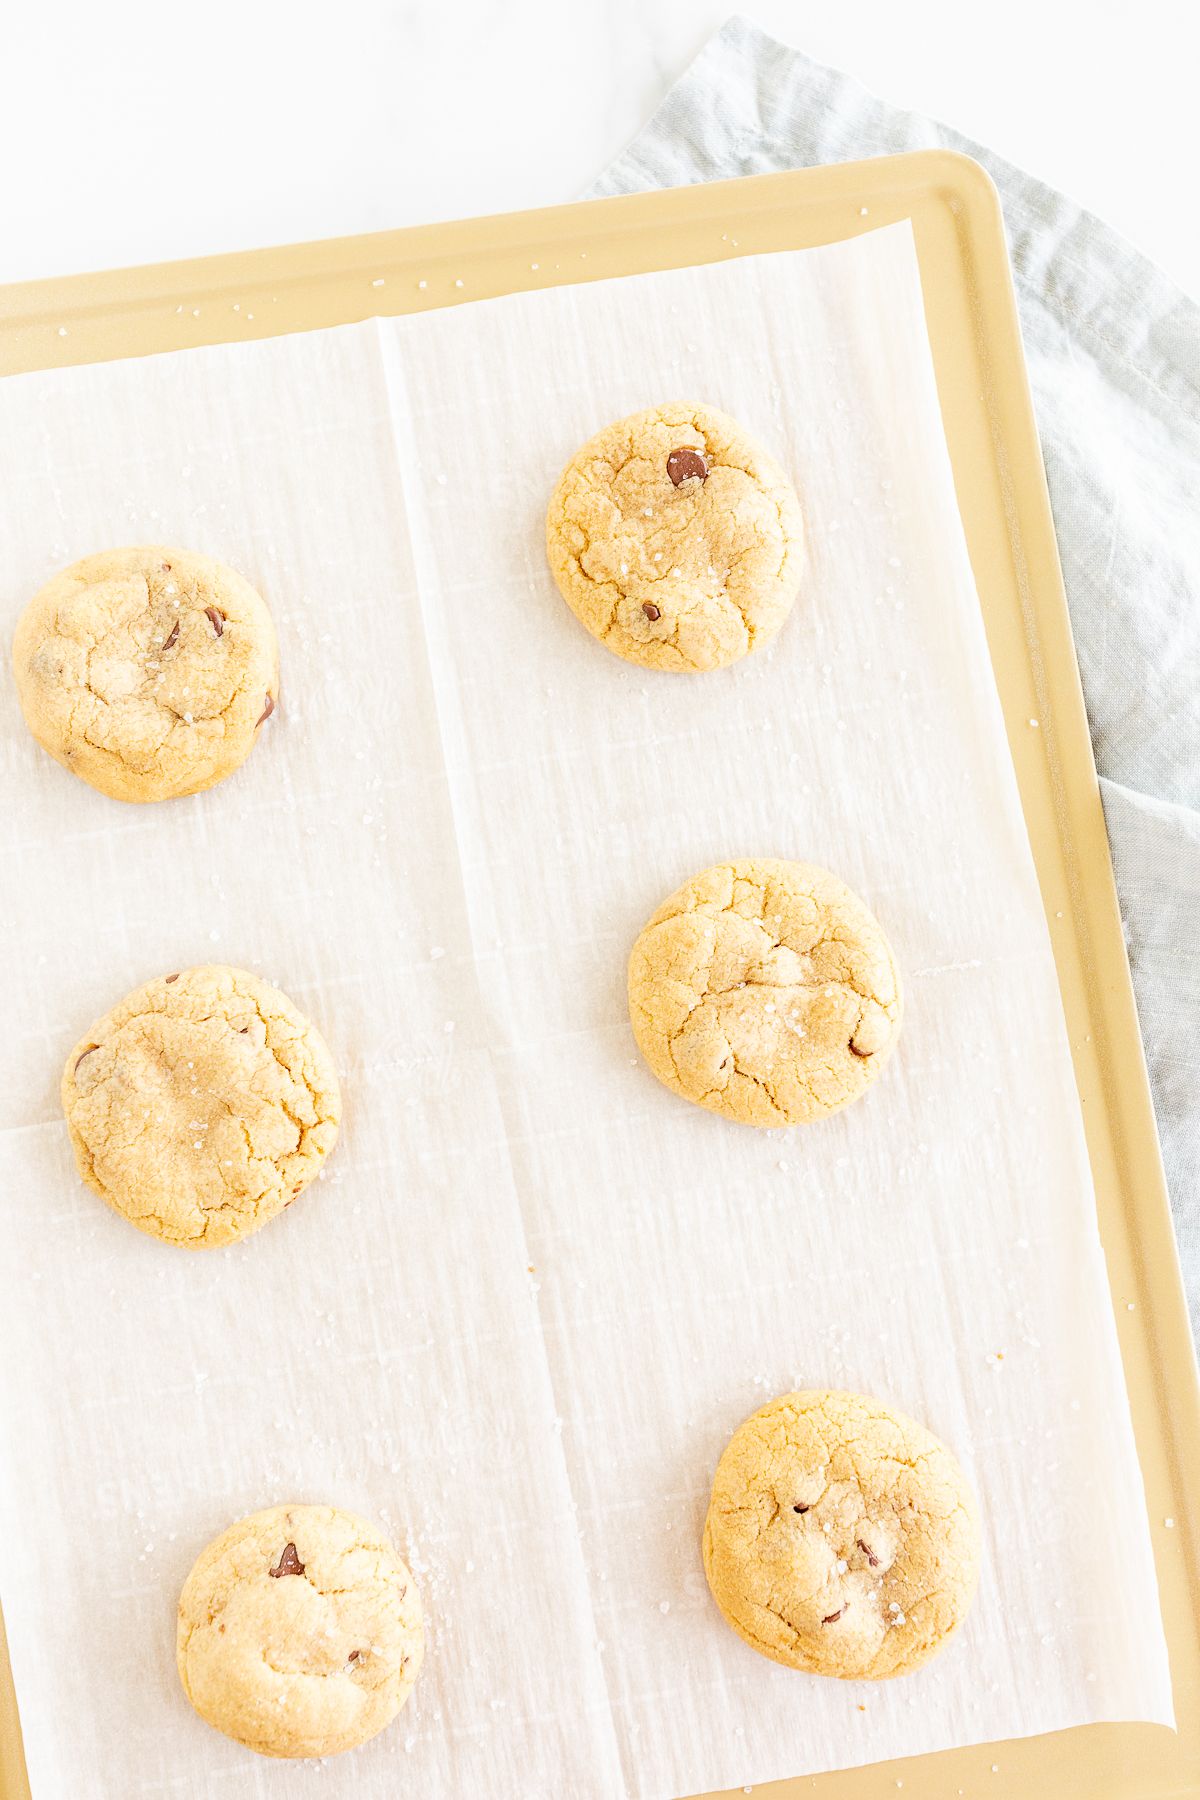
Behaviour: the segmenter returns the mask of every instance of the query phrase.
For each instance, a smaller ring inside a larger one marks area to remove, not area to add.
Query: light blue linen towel
[[[941,146],[964,151],[987,167],[1001,194],[1043,449],[1194,1330],[1200,1338],[1200,308],[1109,226],[1062,195],[945,126],[882,101],[850,78],[780,43],[743,18],[734,18],[715,36],[593,191],[611,195]]]

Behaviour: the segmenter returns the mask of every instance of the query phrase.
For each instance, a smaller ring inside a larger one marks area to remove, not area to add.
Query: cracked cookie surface
[[[281,992],[248,972],[222,966],[202,966],[147,982],[97,1022],[69,1053],[62,1079],[62,1102],[80,1174],[117,1212],[147,1233],[188,1248],[217,1247],[250,1234],[278,1213],[317,1175],[337,1136],[341,1108],[338,1082],[329,1051],[315,1028]]]
[[[172,548],[142,545],[93,554],[56,575],[28,604],[18,623],[12,654],[19,697],[30,732],[59,763],[105,794],[129,802],[146,802],[192,794],[215,784],[243,763],[278,696],[278,650],[273,622],[264,601],[243,577],[212,558]]]
[[[424,1645],[421,1601],[409,1569],[379,1529],[351,1514],[329,1506],[295,1505],[267,1508],[235,1523],[204,1549],[186,1579],[178,1605],[177,1664],[184,1691],[196,1711],[212,1726],[259,1753],[276,1757],[321,1757],[353,1748],[383,1730],[403,1707],[420,1670]]]
[[[923,1426],[875,1399],[851,1393],[817,1390],[787,1394],[758,1409],[734,1434],[719,1460],[703,1535],[703,1560],[710,1588],[726,1621],[754,1650],[789,1667],[844,1679],[883,1679],[912,1671],[937,1653],[966,1616],[976,1588],[979,1558],[979,1521],[974,1497],[955,1455]]]
[[[657,910],[633,945],[628,972],[628,999],[635,1041],[655,1075],[675,1093],[738,1122],[766,1128],[812,1121],[853,1101],[874,1081],[896,1041],[902,1012],[899,978],[888,940],[866,905],[837,877],[813,865],[770,859],[751,859],[713,866],[686,883]]]
[[[707,672],[733,663],[775,635],[788,615],[801,577],[803,526],[799,502],[783,469],[728,416],[704,405],[678,404],[647,410],[614,423],[593,437],[567,464],[549,505],[546,532],[549,563],[562,595],[585,627],[615,654],[643,667],[674,672]]]

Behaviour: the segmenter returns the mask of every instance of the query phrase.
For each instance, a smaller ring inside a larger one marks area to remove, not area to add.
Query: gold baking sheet
[[[998,199],[981,167],[949,151],[929,152],[400,231],[0,288],[0,374],[112,359],[330,326],[525,290],[828,243],[907,217],[913,224],[938,387],[958,497],[1056,960],[1085,1122],[1103,1240],[1148,1502],[1179,1727],[1100,1725],[756,1787],[763,1800],[815,1793],[819,1800],[864,1800],[903,1788],[905,1799],[1029,1796],[1029,1800],[1138,1800],[1200,1793],[1200,1394],[1111,869],[1109,852],[1027,382]],[[0,1800],[28,1800],[14,1695],[0,1623]]]

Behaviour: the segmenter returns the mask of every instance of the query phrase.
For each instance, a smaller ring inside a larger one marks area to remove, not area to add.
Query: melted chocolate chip
[[[641,609],[648,620],[652,622],[657,622],[661,617],[661,612],[657,605],[650,602],[644,602]]]
[[[172,565],[168,562],[164,562],[159,565],[162,573],[170,572]]]
[[[845,1606],[831,1615],[825,1616],[822,1620],[823,1625],[835,1622],[841,1618],[845,1610]]]
[[[792,1510],[798,1514],[803,1514],[810,1510],[810,1505],[803,1503],[794,1503]]]
[[[275,709],[275,701],[269,692],[265,697],[264,709],[256,723],[256,727],[269,718]]]
[[[305,1565],[299,1560],[294,1542],[289,1542],[283,1549],[278,1564],[269,1570],[270,1576],[276,1578],[304,1574]]]
[[[85,1051],[81,1053],[74,1066],[76,1072],[84,1060],[99,1048],[96,1044],[88,1047]]]
[[[179,622],[175,621],[171,631],[161,648],[160,655],[172,648],[178,638],[180,629]]]
[[[165,979],[166,984],[170,984],[176,982],[179,978],[179,972],[168,975]]]
[[[697,479],[701,482],[705,481],[709,472],[706,460],[700,452],[690,447],[681,447],[672,451],[667,458],[667,472],[673,484],[678,487],[686,480]]]
[[[856,1540],[857,1546],[867,1558],[869,1565],[874,1568],[879,1566],[879,1559],[866,1544],[861,1538]]]
[[[223,633],[225,617],[216,606],[208,606],[204,610],[211,624],[216,637],[221,637]]]

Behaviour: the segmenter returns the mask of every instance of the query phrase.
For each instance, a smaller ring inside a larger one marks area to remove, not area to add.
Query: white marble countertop
[[[725,0],[415,0],[206,0],[199,6],[157,0],[60,0],[55,6],[27,7],[6,33],[0,160],[5,176],[0,281],[377,229],[446,217],[548,204],[575,196],[640,127],[668,85],[729,11]],[[1193,293],[1200,293],[1200,241],[1194,200],[1194,61],[1187,53],[1184,0],[1141,0],[1133,13],[1117,0],[1008,0],[1004,8],[972,9],[958,0],[864,0],[834,6],[809,0],[742,0],[765,29],[852,73],[890,99],[939,116],[1084,201],[1135,240]]]

